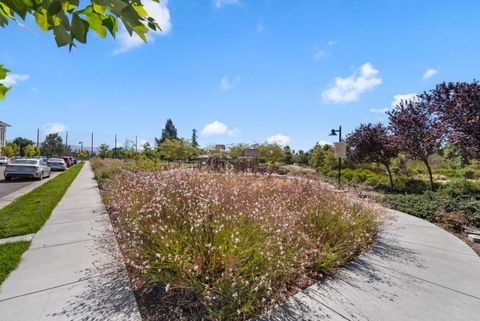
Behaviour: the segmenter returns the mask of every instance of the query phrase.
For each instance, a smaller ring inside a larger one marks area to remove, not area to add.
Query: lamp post
[[[81,152],[83,152],[83,141],[80,141],[79,143],[81,146]]]
[[[339,143],[343,142],[342,141],[342,129],[340,125],[338,130],[334,129],[332,129],[330,134],[328,135],[331,136],[337,136],[337,132],[338,133],[339,139]],[[338,171],[338,182],[339,188],[340,190],[341,184],[341,157],[339,157],[338,160],[338,166],[339,164]]]

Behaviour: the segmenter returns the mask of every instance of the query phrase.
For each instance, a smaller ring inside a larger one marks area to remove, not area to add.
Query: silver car
[[[63,171],[67,169],[67,165],[63,159],[59,158],[49,158],[47,162],[47,166],[49,166],[52,171],[57,171],[55,170],[62,171]]]
[[[14,178],[35,178],[41,180],[46,177],[49,177],[51,173],[50,169],[43,160],[35,159],[15,159],[10,162],[5,168],[4,175],[6,181],[10,181]]]
[[[0,165],[2,165],[6,166],[10,161],[10,159],[8,157],[2,156],[0,158]]]

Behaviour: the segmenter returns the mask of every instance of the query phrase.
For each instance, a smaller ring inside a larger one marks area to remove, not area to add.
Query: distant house
[[[6,144],[6,129],[7,127],[11,127],[12,126],[8,124],[1,121],[0,122],[0,148],[4,147]]]
[[[253,148],[248,148],[244,150],[243,155],[245,157],[252,157],[256,158],[260,156],[260,154],[258,150]]]

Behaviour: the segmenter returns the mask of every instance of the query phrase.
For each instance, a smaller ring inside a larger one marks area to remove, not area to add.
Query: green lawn
[[[52,211],[61,199],[68,188],[79,172],[83,165],[81,164],[73,167],[32,191],[18,198],[7,206],[0,210],[0,238],[5,238],[9,237],[34,233],[38,231],[49,217]]]
[[[16,268],[20,261],[22,254],[27,250],[30,245],[30,242],[21,242],[2,244],[0,244],[0,285],[4,281],[11,271]]]

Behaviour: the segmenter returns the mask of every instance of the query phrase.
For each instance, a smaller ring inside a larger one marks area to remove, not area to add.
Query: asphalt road
[[[35,180],[31,179],[24,179],[7,182],[4,179],[4,172],[5,166],[0,166],[0,198],[5,196],[18,190],[35,182]],[[48,179],[52,178],[62,172],[52,172],[50,178],[45,178]]]

